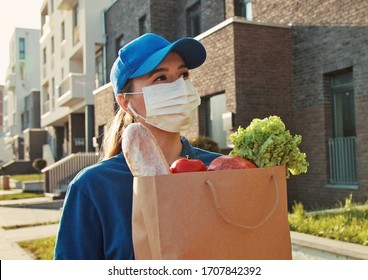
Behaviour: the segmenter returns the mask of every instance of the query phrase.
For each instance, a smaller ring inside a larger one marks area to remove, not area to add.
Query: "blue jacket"
[[[86,168],[81,171],[69,185],[65,199],[56,242],[54,259],[88,260],[109,259],[113,260],[134,259],[134,254],[132,242],[132,228],[131,224],[132,214],[132,193],[133,177],[122,153],[116,156]],[[182,153],[183,157],[187,155],[191,158],[199,158],[207,165],[220,154],[210,152],[192,147],[186,139],[182,137],[183,148]]]

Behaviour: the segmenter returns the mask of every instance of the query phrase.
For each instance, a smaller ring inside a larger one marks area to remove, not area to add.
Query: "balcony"
[[[330,166],[330,183],[334,185],[347,185],[353,186],[358,184],[357,173],[356,150],[356,137],[342,137],[338,138],[333,138],[329,140]]]
[[[78,42],[79,44],[80,38],[80,31],[79,26],[75,26],[73,29],[73,46],[75,46]]]
[[[85,75],[81,74],[78,74],[72,73],[65,79],[63,80],[59,86],[58,90],[58,94],[57,105],[60,106],[68,106],[70,107],[80,102],[85,99],[86,79]]]
[[[47,77],[48,72],[47,69],[47,64],[43,64],[42,69],[42,74],[43,74],[42,76],[45,80]]]
[[[12,73],[8,74],[8,75],[6,79],[5,88],[9,90],[10,89],[14,89],[16,86],[16,75],[15,73]]]
[[[66,10],[71,10],[75,1],[76,0],[61,0],[58,7],[59,10],[63,10],[68,11]]]
[[[51,30],[49,18],[48,16],[47,19],[43,25],[42,28],[42,37],[47,36],[47,35]]]
[[[50,104],[50,100],[45,101],[42,105],[42,113],[45,114],[49,112],[51,108],[50,109],[51,102]]]
[[[66,40],[64,39],[60,44],[60,56],[62,60],[65,56],[66,48]]]

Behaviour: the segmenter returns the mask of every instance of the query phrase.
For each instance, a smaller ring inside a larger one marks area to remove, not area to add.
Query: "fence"
[[[42,172],[45,173],[45,192],[51,194],[58,196],[64,195],[66,191],[69,184],[79,171],[85,167],[94,164],[98,162],[99,156],[95,153],[75,153],[77,154],[72,154],[53,164],[43,169]]]
[[[329,140],[330,166],[330,184],[357,184],[357,180],[356,151],[356,137],[343,137],[339,138],[334,138]]]

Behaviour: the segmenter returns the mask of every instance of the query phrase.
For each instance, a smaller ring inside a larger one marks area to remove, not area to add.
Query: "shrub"
[[[195,139],[191,139],[190,142],[191,145],[195,147],[210,151],[215,152],[220,152],[220,149],[217,142],[206,136],[198,135]]]
[[[293,209],[293,214],[289,215],[289,219],[290,229],[299,232],[336,240],[344,241],[367,246],[368,244],[368,205],[358,205],[352,202],[352,198],[351,196],[345,200],[345,204],[342,208],[330,210],[306,213],[301,203],[294,204]]]
[[[41,158],[38,158],[33,161],[32,165],[40,174],[41,172],[41,170],[47,166],[47,161]]]

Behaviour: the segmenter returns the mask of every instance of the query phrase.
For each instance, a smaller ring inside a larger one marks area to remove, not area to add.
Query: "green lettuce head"
[[[276,116],[272,116],[262,119],[254,119],[249,126],[245,128],[239,127],[237,131],[229,136],[230,139],[234,146],[234,148],[230,154],[242,157],[252,162],[259,167],[270,167],[274,166],[285,165],[287,170],[287,178],[290,174],[295,175],[308,172],[307,171],[309,164],[306,160],[306,154],[300,152],[298,145],[302,142],[302,137],[299,135],[292,136],[285,126],[280,117]]]

